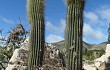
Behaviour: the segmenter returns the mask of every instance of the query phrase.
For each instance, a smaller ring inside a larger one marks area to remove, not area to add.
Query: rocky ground
[[[89,64],[85,63],[83,67],[84,67],[85,70],[110,70],[110,44],[107,44],[106,47],[105,54],[103,54],[100,58],[94,59],[93,63],[91,64]]]
[[[63,60],[62,59],[64,58],[60,58],[59,55],[61,54],[59,50],[57,49],[56,48],[56,47],[45,46],[44,58],[43,59],[43,64],[41,68],[43,70],[65,70],[65,69],[64,65],[65,67]]]
[[[65,67],[66,66],[63,58],[62,54],[57,47],[47,44],[45,44],[44,51],[43,64],[40,68],[39,66],[39,70],[66,70]],[[7,66],[6,70],[27,70],[27,66],[28,56],[29,46],[28,39],[23,43],[22,43],[20,48],[16,49],[15,50],[8,64],[8,68]],[[104,54],[99,58],[95,59],[92,64],[87,64],[89,63],[84,62],[83,67],[85,70],[103,70],[107,69],[105,70],[110,70],[110,50],[109,52],[110,48],[110,44],[107,44],[105,52],[105,54]]]
[[[48,45],[47,43],[44,48],[45,52],[44,51],[43,64],[40,68],[39,66],[39,70],[65,70],[65,64],[63,58],[62,59],[61,54],[59,50],[54,46],[53,47]],[[28,52],[29,43],[28,42],[28,38],[21,46],[20,48],[16,49],[15,50],[8,64],[8,68],[7,66],[6,70],[27,70],[27,66]]]

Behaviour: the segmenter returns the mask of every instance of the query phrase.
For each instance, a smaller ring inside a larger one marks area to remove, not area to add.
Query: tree
[[[12,45],[11,46],[13,47],[13,51],[20,46],[18,45],[23,42],[26,38],[27,31],[26,31],[21,22],[15,27],[16,28],[10,29],[12,30],[8,32],[10,33],[8,37],[5,41],[6,41],[6,46]]]

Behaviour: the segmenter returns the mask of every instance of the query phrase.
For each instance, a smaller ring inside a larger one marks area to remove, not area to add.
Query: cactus
[[[83,0],[66,0],[67,4],[67,10],[66,23],[65,38],[66,55],[67,65],[67,70],[82,70],[82,46],[83,48],[82,44],[82,40],[83,26],[83,13],[84,5],[85,1]]]
[[[44,41],[45,43],[44,36],[44,32],[45,28],[44,21],[44,0],[27,0],[27,7],[28,19],[31,26],[30,35],[30,37],[29,44],[30,42],[29,53],[28,66],[28,70],[37,70],[35,69],[42,65],[43,56],[44,48]]]
[[[108,34],[108,44],[110,44],[110,24],[109,22]]]

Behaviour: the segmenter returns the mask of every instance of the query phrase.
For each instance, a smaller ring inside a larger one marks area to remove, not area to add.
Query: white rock
[[[110,63],[110,58],[109,60],[110,54],[110,44],[107,44],[105,52],[106,53],[101,56],[101,57],[94,60],[96,68],[97,67],[98,68],[105,62],[106,63]]]
[[[110,58],[109,60],[110,56],[110,44],[107,44],[106,49],[105,53],[106,52],[105,54],[107,59],[108,59],[107,63],[110,63]]]
[[[107,59],[105,55],[102,55],[101,57],[94,60],[96,62],[105,62]]]
[[[102,64],[100,62],[96,62],[95,65],[97,68]]]
[[[15,69],[20,70],[26,70],[27,68],[26,64],[27,66],[27,61],[29,48],[29,38],[28,38],[21,44],[19,49],[15,49],[15,51],[14,51],[12,56],[10,60],[9,61],[8,68],[7,66],[6,70],[11,70]]]
[[[24,49],[28,51],[29,49],[29,43],[22,43],[20,48]]]
[[[91,64],[93,65],[84,64],[83,67],[85,70],[97,70],[95,66],[96,65]]]
[[[110,44],[107,44],[105,52],[107,53],[110,52]]]
[[[50,54],[50,58],[53,59],[55,58],[55,54],[51,53]]]
[[[22,70],[26,70],[27,68],[27,66],[23,66],[15,64],[13,65],[8,66],[5,70],[15,70],[13,69]]]
[[[49,42],[48,46],[52,46],[51,42],[50,44]]]
[[[13,63],[17,60],[18,56],[17,58],[19,49],[15,49],[15,50],[10,60],[9,61],[9,62]],[[10,65],[9,63],[8,66]]]
[[[57,49],[56,52],[57,56],[60,52],[59,49]]]

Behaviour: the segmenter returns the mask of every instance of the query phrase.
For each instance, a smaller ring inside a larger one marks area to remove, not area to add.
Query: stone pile
[[[45,46],[44,52],[43,63],[42,68],[41,66],[42,70],[65,70],[65,66],[62,58],[61,59],[59,55],[61,54],[59,50],[57,49],[55,48],[57,47]]]
[[[65,66],[63,58],[60,57],[62,57],[60,51],[54,46],[49,46],[47,43],[44,48],[43,64],[43,65],[37,69],[42,70],[65,70]],[[8,68],[7,66],[6,70],[27,70],[27,63],[28,59],[29,45],[29,41],[28,43],[29,39],[27,39],[22,45],[21,43],[21,47],[19,49],[15,49],[15,50],[8,64]]]

